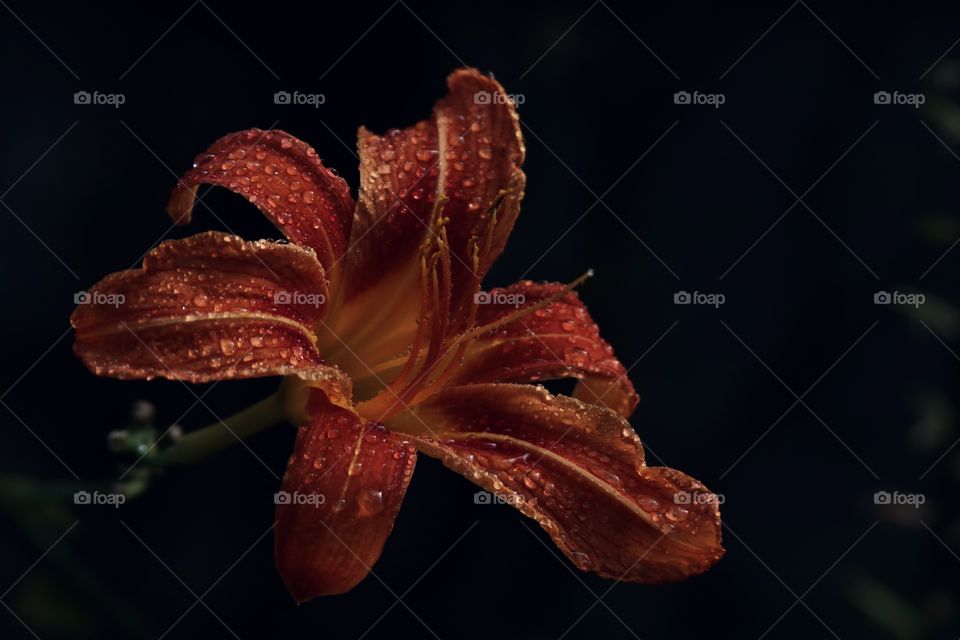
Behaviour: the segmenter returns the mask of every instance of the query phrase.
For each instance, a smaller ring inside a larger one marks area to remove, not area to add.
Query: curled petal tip
[[[198,185],[188,186],[179,183],[172,193],[166,208],[167,213],[174,223],[181,226],[188,224],[191,220],[193,207],[194,207]]]
[[[179,224],[188,223],[199,184],[222,186],[244,197],[259,208],[292,242],[315,250],[322,265],[329,267],[337,261],[345,250],[353,217],[354,202],[346,182],[323,165],[315,150],[304,142],[284,131],[252,129],[229,134],[221,138],[196,158],[193,168],[186,172],[175,187],[167,208],[168,214]]]

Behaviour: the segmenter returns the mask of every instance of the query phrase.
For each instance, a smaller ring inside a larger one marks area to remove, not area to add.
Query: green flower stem
[[[148,456],[145,461],[152,466],[169,466],[194,464],[213,454],[236,444],[240,441],[287,419],[281,393],[277,392],[249,407],[227,418],[192,432],[179,439],[176,443],[152,456]]]

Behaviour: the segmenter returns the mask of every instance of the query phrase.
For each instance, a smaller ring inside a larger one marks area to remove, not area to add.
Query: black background
[[[959,448],[955,448],[958,250],[945,254],[960,234],[956,111],[958,9],[909,3],[678,3],[671,7],[607,0],[603,2],[383,3],[12,3],[0,9],[3,151],[0,166],[3,312],[2,551],[0,624],[5,638],[210,637],[388,637],[681,638],[705,634],[741,638],[957,638]],[[726,557],[706,575],[666,587],[617,584],[573,571],[534,524],[508,507],[473,504],[474,486],[424,456],[375,574],[350,593],[294,606],[272,564],[272,498],[292,443],[292,429],[271,430],[196,467],[170,473],[122,509],[73,507],[72,489],[120,474],[104,443],[108,430],[124,426],[133,400],[154,402],[160,423],[198,427],[231,413],[274,390],[275,380],[235,382],[190,390],[174,382],[122,382],[95,378],[72,356],[68,321],[74,294],[110,272],[132,266],[158,240],[223,226],[252,239],[278,234],[249,204],[225,191],[210,192],[190,228],[172,230],[162,208],[177,177],[215,137],[247,127],[280,127],[307,141],[356,187],[355,130],[361,124],[379,132],[426,118],[450,71],[467,63],[492,73],[517,95],[528,148],[526,201],[513,238],[487,283],[501,286],[520,278],[567,281],[591,267],[598,273],[580,292],[644,398],[632,421],[652,459],[691,473],[724,497]],[[924,292],[928,301],[919,311],[873,304],[876,291]],[[272,94],[280,90],[324,93],[321,107],[275,105]],[[723,293],[721,308],[672,304],[679,290]],[[874,505],[873,493],[923,493],[922,509]],[[124,94],[121,108],[73,104],[80,90]],[[874,104],[876,91],[924,94],[924,107]],[[674,104],[681,90],[724,94],[722,107]]]

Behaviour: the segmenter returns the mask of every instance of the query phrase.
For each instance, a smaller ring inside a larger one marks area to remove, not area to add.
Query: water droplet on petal
[[[658,510],[660,507],[660,502],[655,498],[651,496],[641,496],[637,501],[639,505],[644,511],[651,512]]]
[[[563,351],[565,360],[573,364],[583,364],[589,361],[589,353],[584,349],[576,347],[568,347]]]
[[[675,522],[679,521],[683,519],[688,515],[689,511],[682,507],[674,506],[666,511],[665,516],[668,520]]]
[[[358,498],[360,510],[358,515],[365,516],[370,516],[382,512],[384,508],[383,491],[374,489],[362,492]]]
[[[572,559],[576,566],[582,570],[591,570],[593,567],[593,562],[587,554],[577,551],[571,552]]]

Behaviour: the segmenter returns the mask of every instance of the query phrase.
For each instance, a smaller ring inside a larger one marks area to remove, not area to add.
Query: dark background
[[[3,244],[3,393],[0,578],[3,638],[48,638],[333,637],[686,638],[956,638],[960,632],[957,592],[960,544],[956,411],[959,250],[947,252],[960,235],[957,95],[960,9],[914,3],[679,3],[671,7],[630,2],[346,3],[4,3],[0,11],[0,76],[3,88],[0,234]],[[354,135],[359,124],[380,131],[426,118],[450,71],[464,63],[494,72],[510,93],[523,94],[528,184],[523,216],[487,284],[504,285],[517,279],[570,280],[591,266],[598,274],[580,292],[644,398],[633,420],[652,460],[683,469],[723,495],[726,556],[712,571],[683,583],[663,586],[618,585],[571,569],[534,524],[506,506],[474,505],[474,486],[424,456],[375,574],[348,594],[294,606],[272,564],[272,498],[292,443],[293,429],[276,428],[222,454],[197,467],[173,471],[119,510],[72,505],[75,488],[115,480],[121,471],[104,444],[107,431],[126,425],[133,400],[154,402],[160,427],[178,421],[190,430],[236,411],[276,388],[273,379],[216,384],[202,400],[176,382],[124,382],[95,378],[72,356],[68,320],[75,294],[110,272],[132,266],[158,240],[225,226],[251,239],[279,235],[248,203],[224,190],[209,193],[191,228],[171,230],[163,208],[176,178],[209,143],[228,131],[280,127],[308,141],[355,187]],[[873,304],[876,291],[924,292],[928,301],[918,310]],[[672,304],[676,290],[723,293],[721,308]],[[121,108],[73,104],[72,93],[82,90],[125,95]],[[322,107],[274,105],[278,90],[324,93]],[[923,494],[920,508],[874,505],[875,491]],[[873,103],[880,90],[924,94],[923,108]],[[723,93],[722,107],[674,104],[674,92]]]

